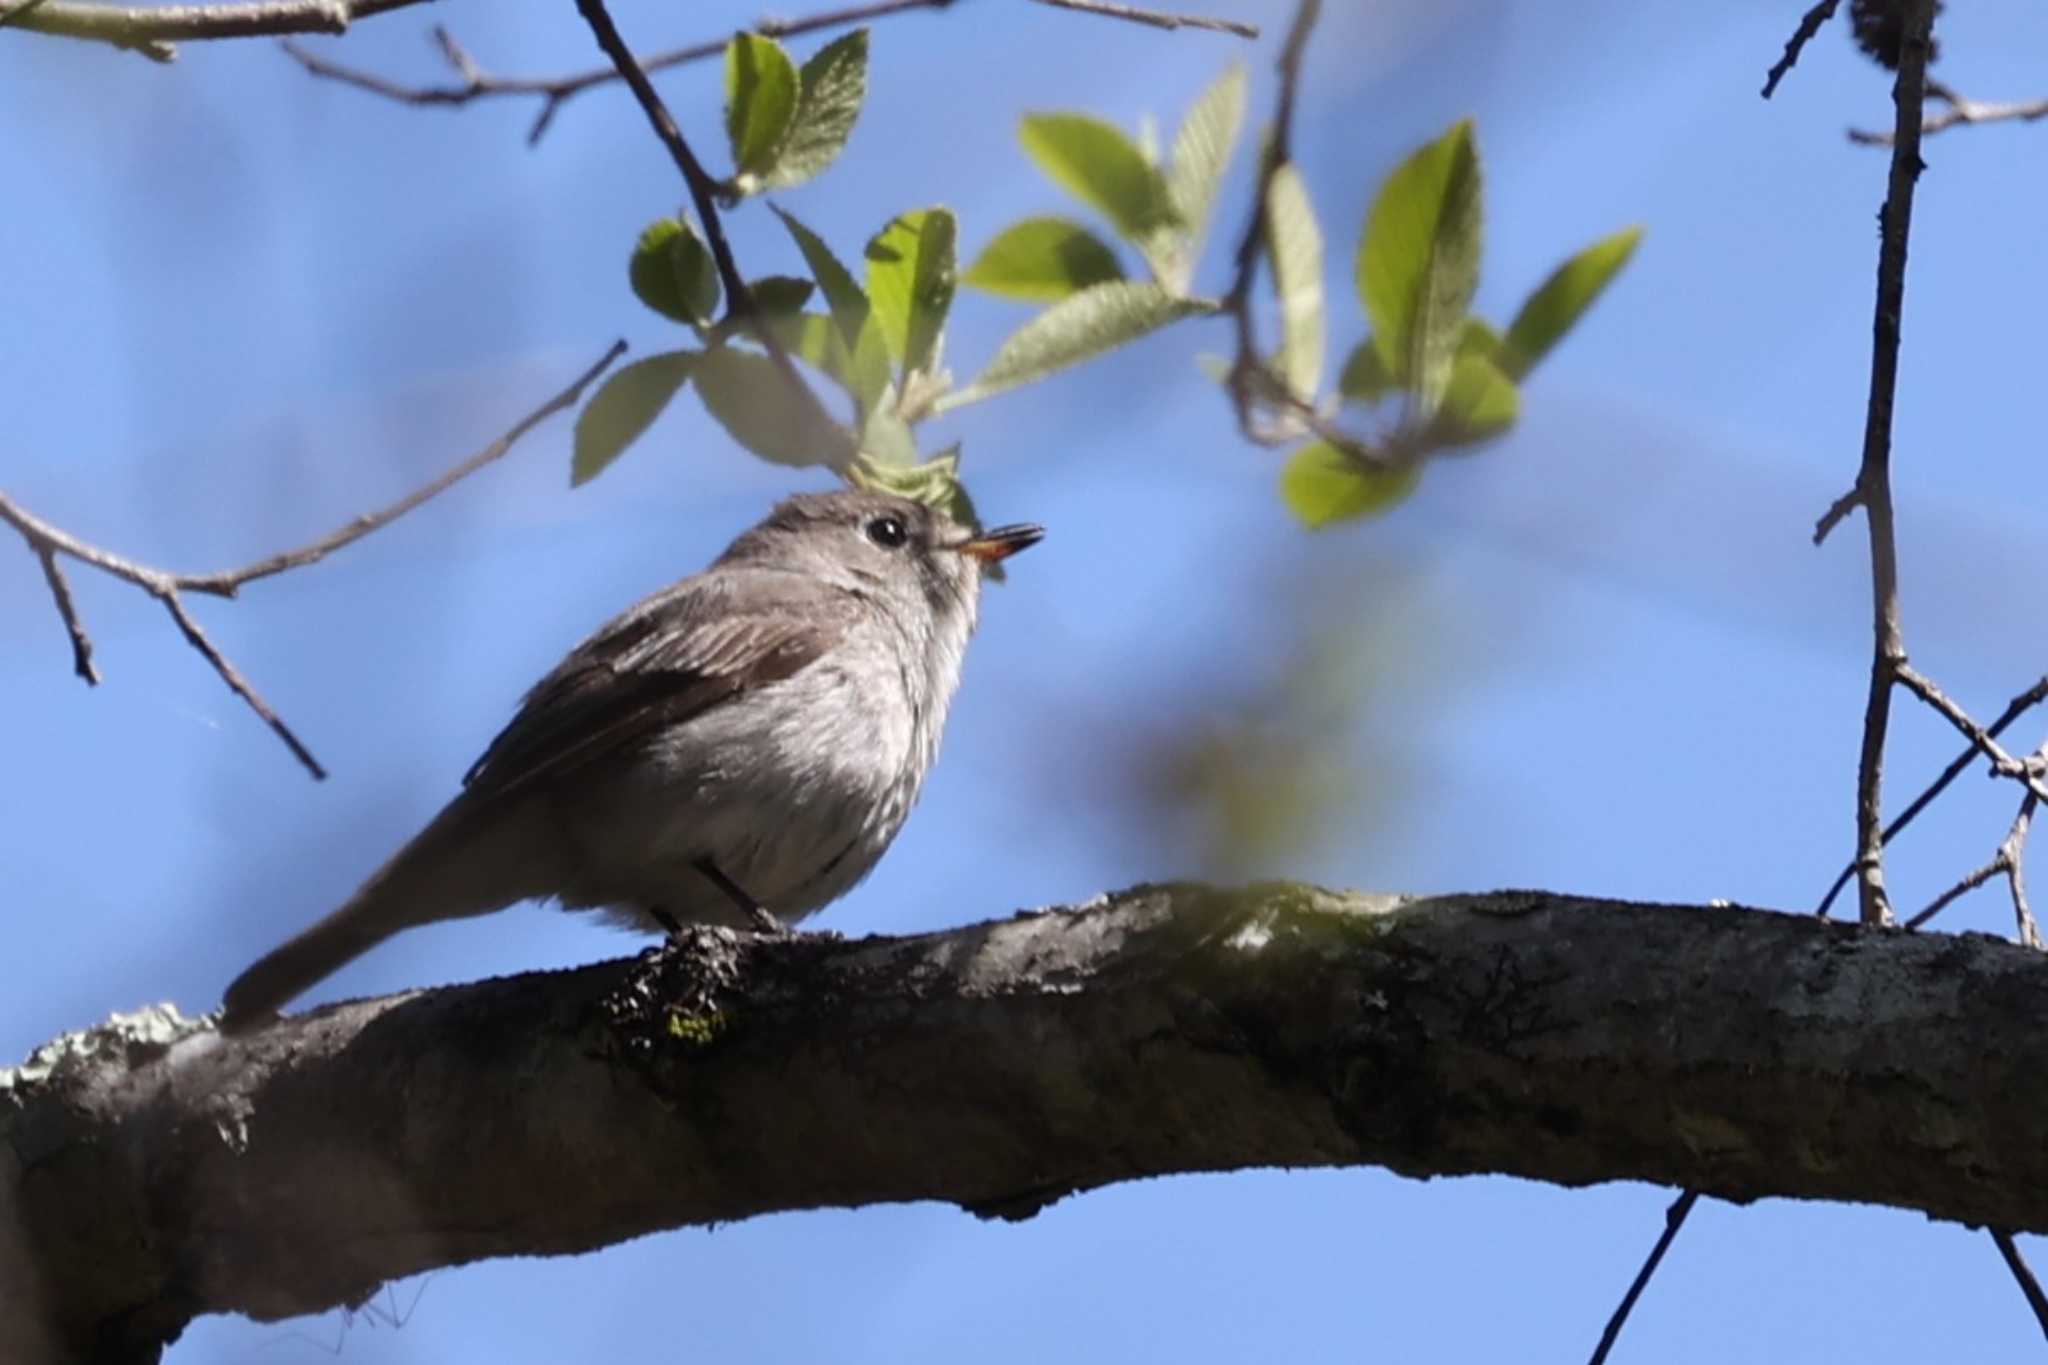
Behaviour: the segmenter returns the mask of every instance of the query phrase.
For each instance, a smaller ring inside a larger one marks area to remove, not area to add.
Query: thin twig
[[[41,562],[57,608],[72,638],[76,671],[90,683],[99,681],[91,644],[56,557],[68,557],[142,589],[163,603],[188,642],[211,664],[219,676],[283,741],[316,780],[326,776],[325,769],[213,642],[186,609],[182,594],[189,592],[232,598],[243,584],[315,562],[391,522],[502,456],[527,432],[551,415],[574,405],[583,392],[627,347],[620,340],[570,385],[520,420],[500,438],[418,490],[380,510],[354,519],[311,544],[261,559],[239,569],[207,574],[175,573],[149,566],[89,543],[31,513],[0,491],[0,519],[18,531]]]
[[[1768,99],[1772,97],[1779,83],[1793,68],[1807,44],[1825,22],[1837,12],[1838,0],[1819,0],[1806,11],[1793,35],[1787,42],[1780,58],[1770,69],[1761,91],[1762,97]]]
[[[1943,792],[1980,754],[1978,747],[1972,742],[1964,747],[1936,779],[1884,829],[1883,838],[1887,844]],[[1999,736],[2024,713],[2048,698],[2048,676],[2044,676],[2012,699],[2005,710],[1985,733],[1992,738]],[[1816,909],[1816,917],[1826,918],[1835,899],[1854,875],[1856,864],[1852,859],[1841,871]]]
[[[2048,99],[2017,102],[1980,102],[1966,98],[1944,84],[1931,80],[1927,82],[1927,96],[1948,106],[1944,112],[1923,119],[1921,131],[1923,137],[1935,135],[1957,126],[2015,121],[2032,122],[2048,117]],[[1861,145],[1888,146],[1893,142],[1892,133],[1852,128],[1846,133],[1850,141]]]
[[[2014,821],[1999,849],[1999,856],[2003,861],[2016,918],[2016,930],[2022,943],[2035,948],[2043,947],[2043,941],[2028,900],[2024,873],[2027,841],[2029,837],[2031,821],[2039,799],[2030,791],[2023,799]],[[2037,761],[2048,755],[2048,743],[2036,754]]]
[[[2048,1299],[2021,1254],[2010,1229],[1993,1228],[1990,1233],[2001,1255],[2016,1281],[2045,1336],[2048,1336]]]
[[[1686,1190],[1667,1209],[1663,1230],[1607,1324],[1589,1361],[1589,1365],[1603,1365],[1629,1315],[1700,1196],[1698,1191]]]
[[[331,79],[398,102],[419,106],[458,107],[477,99],[496,97],[532,97],[542,104],[527,134],[528,145],[536,145],[563,106],[572,98],[592,88],[623,79],[617,67],[609,65],[558,77],[505,77],[489,74],[438,25],[433,36],[460,81],[451,84],[411,86],[321,57],[290,40],[282,44],[288,54],[313,76]],[[794,19],[763,17],[750,30],[767,37],[784,38],[853,25],[916,10],[944,10],[956,0],[879,0]],[[1084,0],[1036,0],[1044,4],[1171,29],[1186,27],[1225,32],[1248,38],[1259,37],[1259,27],[1247,23],[1089,3]],[[678,65],[721,57],[730,39],[723,36],[640,58],[640,68],[650,75]]]
[[[173,60],[176,42],[307,33],[341,34],[352,22],[422,2],[418,0],[259,0],[211,5],[115,6],[76,0],[32,0],[28,3],[0,8],[0,26],[64,37],[102,42],[139,51],[157,61]]]
[[[1882,214],[1870,387],[1861,464],[1856,482],[1868,530],[1871,561],[1873,650],[1856,787],[1856,807],[1860,916],[1865,924],[1884,925],[1893,921],[1882,868],[1882,772],[1893,685],[1905,658],[1898,591],[1898,568],[1890,478],[1891,430],[1913,194],[1920,169],[1919,130],[1934,0],[1904,0],[1900,62],[1894,93],[1897,135]]]
[[[2006,871],[2007,865],[2003,848],[1990,861],[1973,870],[1938,896],[1923,909],[1906,920],[1903,927],[1909,930],[1917,930],[1954,901]]]
[[[2006,835],[1989,861],[1973,871],[1906,923],[1906,929],[1917,929],[1952,901],[2001,873],[2007,878],[2010,897],[2015,911],[2017,936],[2023,945],[2039,949],[2043,942],[2028,902],[2024,876],[2025,857],[2031,822],[2040,799],[2031,788],[2023,794],[2017,813]],[[2030,771],[2048,771],[2048,742],[2026,761]],[[1977,751],[1974,747],[1965,757],[1974,757]]]
[[[1816,523],[1811,542],[1817,547],[1822,545],[1835,527],[1861,503],[1861,487],[1852,487],[1834,500]]]
[[[2048,800],[2048,786],[2032,771],[2032,765],[2009,754],[1956,703],[1935,684],[1901,658],[1894,665],[1894,673],[1898,682],[1943,716],[1987,758],[1998,775],[2018,781],[2039,799]]]
[[[1225,383],[1243,435],[1252,442],[1271,447],[1296,439],[1303,428],[1348,454],[1374,465],[1386,464],[1384,455],[1336,427],[1313,403],[1298,396],[1259,356],[1252,311],[1252,299],[1258,264],[1265,247],[1267,202],[1275,175],[1291,159],[1291,135],[1306,45],[1321,12],[1321,0],[1300,0],[1276,64],[1279,80],[1275,120],[1262,156],[1246,225],[1234,254],[1234,281],[1218,307],[1234,319],[1237,350]],[[1261,406],[1285,409],[1291,422],[1269,427],[1260,417]]]
[[[683,175],[728,299],[727,321],[739,323],[766,350],[796,401],[809,405],[819,429],[844,432],[831,417],[799,371],[774,330],[762,324],[751,290],[740,272],[725,233],[718,207],[719,188],[696,157],[675,121],[617,29],[601,0],[577,0],[577,6],[597,41],[636,96],[656,134]],[[845,436],[829,462],[843,471],[857,455],[853,440]]]
[[[301,740],[246,680],[228,658],[217,648],[185,607],[181,596],[174,590],[153,589],[152,594],[159,597],[189,643],[205,657],[225,683],[276,733],[294,755],[316,780],[323,780],[329,775]]]
[[[1113,3],[1108,0],[1034,0],[1040,4],[1072,11],[1125,20],[1167,30],[1190,28],[1227,33],[1247,39],[1255,39],[1261,34],[1257,26],[1232,20],[1163,12]]]
[[[31,547],[37,557],[72,646],[75,674],[89,685],[97,685],[101,679],[93,657],[93,646],[80,618],[66,577],[53,549],[49,545],[32,543]]]
[[[556,78],[499,77],[488,74],[438,25],[433,34],[449,64],[462,79],[460,84],[436,86],[406,86],[363,71],[326,60],[287,40],[284,50],[312,75],[336,80],[395,101],[420,106],[461,106],[481,97],[532,96],[544,101],[526,140],[536,145],[564,103],[588,89],[622,79],[619,69],[610,65]],[[913,10],[948,8],[955,0],[882,0],[872,3],[832,10],[794,20],[761,19],[751,31],[773,37],[790,37],[857,24]],[[659,53],[640,62],[642,71],[649,73],[722,55],[729,42],[729,35]]]

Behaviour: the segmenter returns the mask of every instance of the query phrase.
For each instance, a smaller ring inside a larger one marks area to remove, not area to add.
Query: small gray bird
[[[257,961],[226,990],[223,1032],[260,1026],[293,997],[392,934],[431,921],[485,914],[528,899],[553,898],[566,908],[600,908],[625,927],[661,932],[691,921],[770,929],[818,910],[864,879],[902,826],[934,757],[977,613],[983,569],[1039,541],[1042,528],[1017,524],[974,535],[937,509],[885,493],[847,491],[793,496],[735,541],[710,568],[646,598],[598,630],[528,693],[519,712],[465,777],[464,789],[341,908]]]

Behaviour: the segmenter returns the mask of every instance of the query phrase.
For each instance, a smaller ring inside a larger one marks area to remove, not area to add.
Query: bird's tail
[[[268,1024],[285,1003],[387,938],[407,928],[440,920],[484,914],[545,892],[550,883],[538,860],[553,843],[534,822],[545,817],[529,805],[486,812],[470,808],[459,798],[370,879],[343,906],[259,959],[232,982],[224,995],[222,1033],[243,1033]]]

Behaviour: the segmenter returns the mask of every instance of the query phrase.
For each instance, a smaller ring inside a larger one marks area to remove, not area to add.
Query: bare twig
[[[1233,316],[1237,349],[1225,383],[1243,436],[1256,444],[1273,447],[1296,439],[1303,428],[1350,456],[1378,468],[1389,463],[1387,455],[1338,428],[1312,403],[1295,394],[1259,355],[1252,311],[1252,298],[1259,260],[1266,244],[1266,207],[1273,179],[1291,157],[1291,133],[1307,42],[1321,12],[1321,0],[1301,0],[1276,63],[1280,84],[1273,126],[1261,161],[1246,225],[1235,252],[1233,284],[1221,301],[1219,311]],[[1292,422],[1273,426],[1261,420],[1260,408],[1283,408]]]
[[[1791,70],[1798,60],[1805,46],[1824,24],[1836,11],[1839,0],[1819,0],[1806,11],[1793,35],[1788,39],[1782,55],[1769,71],[1761,92],[1763,99],[1771,98],[1780,82]]]
[[[1665,1227],[1607,1324],[1589,1361],[1589,1365],[1603,1365],[1630,1313],[1700,1196],[1697,1190],[1685,1190],[1667,1209]]]
[[[2023,945],[2034,948],[2044,947],[2037,923],[2032,915],[2026,891],[2024,872],[2026,849],[2032,819],[2040,799],[2031,789],[2023,795],[2014,820],[1993,856],[1988,862],[1968,874],[1905,924],[1906,929],[1917,929],[1956,899],[2002,873],[2007,878],[2009,894],[2015,911],[2017,936]],[[2044,744],[2028,761],[2029,768],[2036,771],[2048,770],[2048,744]]]
[[[310,74],[336,80],[395,101],[420,106],[460,106],[478,98],[510,96],[540,97],[543,105],[528,133],[528,145],[536,144],[565,102],[588,89],[622,79],[616,66],[604,66],[557,78],[497,77],[484,72],[443,28],[437,26],[433,36],[462,83],[442,86],[406,86],[363,71],[326,60],[289,41],[282,45]],[[752,30],[769,37],[788,37],[852,25],[913,10],[947,8],[955,0],[882,0],[878,3],[851,6],[793,20],[761,19]],[[648,73],[723,55],[729,36],[666,51],[641,61],[641,70]]]
[[[1235,253],[1233,284],[1221,302],[1236,320],[1237,352],[1227,382],[1247,439],[1263,440],[1254,417],[1254,402],[1289,390],[1259,359],[1250,305],[1259,259],[1265,244],[1266,206],[1273,179],[1291,157],[1291,131],[1306,44],[1320,15],[1321,0],[1301,0],[1276,63],[1279,80],[1275,120],[1263,153],[1245,228]]]
[[[2038,799],[2030,790],[2022,801],[2015,819],[1999,849],[1998,856],[2003,862],[2016,918],[2016,930],[2021,941],[2029,947],[2042,948],[2043,941],[2028,900],[2024,873],[2027,842]],[[2048,743],[2034,755],[2036,763],[2048,763]]]
[[[1934,781],[1884,829],[1883,838],[1887,844],[1943,792],[1978,756],[1980,752],[1974,741],[1965,747]],[[2026,690],[2014,697],[2000,716],[1985,732],[1995,739],[2028,710],[2048,699],[2048,676],[2044,676]],[[1856,864],[1852,861],[1844,866],[1815,911],[1817,917],[1826,918],[1834,901],[1855,873]]]
[[[522,419],[497,440],[421,488],[381,510],[358,517],[308,545],[261,559],[238,569],[208,574],[175,573],[145,565],[87,542],[34,515],[0,491],[0,519],[13,527],[40,559],[58,611],[72,637],[75,670],[90,683],[98,680],[91,644],[56,557],[67,557],[136,586],[163,603],[185,638],[204,657],[222,679],[279,737],[317,780],[326,777],[325,770],[293,732],[211,640],[185,607],[183,593],[200,593],[232,599],[245,583],[312,563],[390,523],[506,453],[516,441],[544,419],[577,403],[582,393],[626,348],[622,340],[567,387]]]
[[[1860,916],[1865,924],[1882,925],[1893,921],[1882,868],[1882,771],[1893,686],[1905,659],[1898,592],[1898,567],[1889,471],[1891,430],[1913,194],[1920,169],[1919,132],[1934,0],[1904,0],[1900,62],[1894,89],[1896,136],[1885,203],[1880,214],[1881,231],[1870,387],[1862,459],[1855,488],[1868,525],[1872,578],[1873,653],[1858,767],[1856,809]]]
[[[601,0],[575,0],[597,42],[637,97],[656,135],[682,172],[728,299],[727,321],[737,323],[766,350],[796,401],[809,406],[820,429],[843,432],[804,379],[774,330],[762,324],[751,290],[739,270],[724,230],[718,207],[719,188],[693,152],[680,129],[618,31]],[[858,453],[851,438],[843,438],[828,462],[841,471],[849,467]]]
[[[49,545],[32,543],[31,547],[37,557],[72,646],[75,674],[89,685],[98,685],[101,676],[93,660],[93,646],[79,615],[66,577],[53,549]]]
[[[1951,903],[2006,871],[2005,853],[2002,848],[1990,861],[1973,870],[1938,896],[1923,909],[1906,920],[1903,927],[1909,930],[1918,930]]]
[[[1901,658],[1893,665],[1897,681],[1938,712],[1971,741],[1974,747],[1988,759],[1997,774],[2018,781],[2039,799],[2048,800],[2048,787],[2033,770],[2035,765],[2015,758],[2006,751],[1957,704],[1936,685]]]
[[[2048,99],[2014,102],[1982,102],[1969,99],[1942,83],[1931,80],[1927,82],[1927,96],[1948,106],[1944,112],[1923,119],[1921,131],[1923,137],[1935,135],[1957,126],[2015,121],[2032,122],[2048,117]],[[1892,144],[1893,134],[1886,132],[1851,128],[1846,134],[1851,142],[1863,145],[1887,146]]]
[[[2009,1230],[1993,1228],[1991,1235],[2001,1255],[2015,1279],[2044,1334],[2048,1336],[2048,1299],[2019,1251],[2013,1235]]]
[[[1255,39],[1261,34],[1257,26],[1237,21],[1149,10],[1102,0],[1034,0],[1041,5],[1124,20],[1168,30],[1176,30],[1184,27],[1226,33],[1248,39]]]
[[[503,77],[489,74],[438,25],[433,36],[459,80],[452,84],[411,86],[323,58],[290,41],[283,43],[286,52],[312,75],[338,81],[394,101],[419,106],[459,107],[479,98],[528,97],[540,99],[541,107],[527,134],[529,146],[539,142],[566,101],[592,88],[622,79],[616,66],[603,66],[559,77]],[[790,37],[853,25],[916,10],[944,10],[956,0],[879,0],[789,20],[763,16],[751,30],[768,37]],[[1255,39],[1261,31],[1254,25],[1237,21],[1171,14],[1078,0],[1035,0],[1042,4],[1167,28],[1199,28]],[[725,37],[691,44],[640,59],[640,68],[649,75],[675,66],[722,56],[729,39]]]
[[[103,42],[141,52],[159,62],[175,58],[175,42],[303,33],[343,34],[352,22],[415,4],[422,0],[260,0],[208,5],[121,6],[92,3],[87,0],[30,0],[27,4],[0,5],[0,26],[57,36]]]

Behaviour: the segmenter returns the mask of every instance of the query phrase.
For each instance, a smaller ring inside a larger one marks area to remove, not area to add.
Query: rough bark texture
[[[1998,939],[1876,931],[1745,909],[1639,905],[1524,891],[1428,899],[1268,887],[1143,887],[1091,905],[905,939],[755,939],[712,930],[640,959],[327,1008],[241,1041],[163,1009],[58,1040],[0,1083],[0,1359],[148,1360],[200,1312],[281,1316],[362,1301],[384,1280],[492,1255],[579,1252],[654,1230],[788,1209],[936,1198],[988,1216],[1024,1217],[1063,1195],[1131,1177],[1254,1166],[1377,1164],[1413,1176],[1492,1171],[1569,1184],[1640,1178],[1741,1201],[1770,1196],[1872,1201],[1971,1223],[2048,1231],[2048,960]]]

